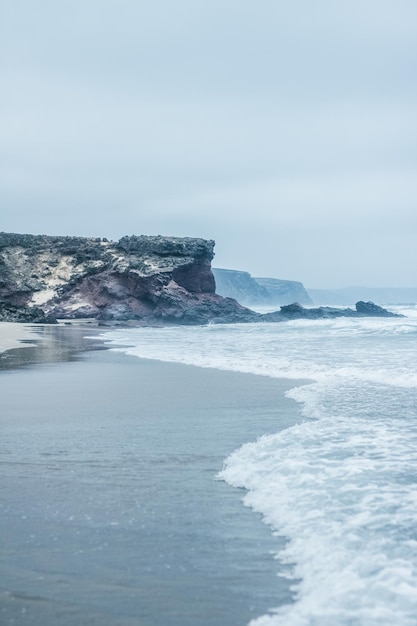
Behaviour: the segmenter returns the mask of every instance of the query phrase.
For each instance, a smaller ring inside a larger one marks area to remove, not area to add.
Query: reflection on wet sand
[[[56,325],[38,325],[26,326],[33,334],[33,338],[20,340],[21,347],[11,349],[0,353],[0,370],[14,369],[40,363],[73,361],[79,359],[79,354],[86,351],[105,349],[107,348],[98,337],[102,331],[98,328],[87,324],[60,324]]]

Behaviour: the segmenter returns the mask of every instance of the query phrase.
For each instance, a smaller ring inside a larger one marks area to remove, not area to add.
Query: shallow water
[[[1,419],[1,511],[0,624],[41,624],[57,626],[80,624],[172,626],[203,625],[207,626],[242,625],[277,604],[292,600],[287,581],[277,576],[277,564],[272,555],[281,544],[249,509],[241,509],[240,493],[216,478],[225,457],[244,442],[294,422],[298,405],[282,396],[284,388],[279,381],[140,360],[104,351],[86,354],[81,361],[3,371],[0,375]]]
[[[417,622],[417,371],[417,307],[399,308],[408,317],[297,321],[278,324],[259,324],[122,331],[105,336],[111,341],[118,342],[127,353],[221,369],[256,373],[267,377],[310,378],[311,382],[287,392],[287,396],[298,401],[305,420],[278,433],[251,441],[230,455],[220,476],[230,484],[248,490],[244,503],[260,514],[274,533],[290,540],[277,552],[292,573],[295,602],[283,606],[277,598],[275,612],[267,612],[252,622],[259,626],[416,626]]]

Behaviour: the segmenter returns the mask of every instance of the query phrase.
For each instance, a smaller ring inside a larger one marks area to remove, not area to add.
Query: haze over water
[[[327,0],[297,0],[291,2],[236,0],[88,0],[17,0],[2,3],[0,25],[2,98],[0,102],[0,200],[3,231],[105,237],[115,240],[128,234],[192,236],[216,240],[216,266],[248,271],[253,275],[298,280],[315,289],[358,285],[386,287],[416,287],[417,175],[416,73],[417,7],[415,0],[350,0],[349,4]]]

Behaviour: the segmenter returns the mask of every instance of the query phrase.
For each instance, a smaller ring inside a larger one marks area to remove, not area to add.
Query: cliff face
[[[247,322],[255,321],[276,322],[291,319],[319,319],[324,317],[394,315],[370,303],[357,303],[356,310],[321,307],[317,309],[304,309],[299,303],[281,307],[280,311],[262,315],[242,306],[234,299],[215,294],[215,282],[210,263],[214,255],[214,242],[201,239],[185,238],[136,236],[124,237],[117,242],[94,238],[38,236],[0,233],[0,321],[37,322],[53,322],[59,319],[94,318],[98,320],[138,320],[144,323],[169,323],[192,324]],[[246,272],[231,272],[241,275],[240,287],[255,281]],[[256,292],[260,298],[266,288],[256,283]]]
[[[267,291],[260,285],[256,281],[248,272],[218,268],[212,268],[216,283],[216,292],[224,297],[230,297],[235,299],[245,306],[268,305],[269,300]]]
[[[291,281],[273,278],[255,278],[254,280],[267,291],[270,303],[274,306],[277,305],[285,305],[297,302],[303,305],[310,305],[314,303],[301,282],[295,281]]]
[[[101,320],[135,320],[175,322],[187,324],[228,321],[249,321],[255,314],[234,301],[215,294],[215,282],[211,270],[214,242],[201,239],[187,238],[136,236],[124,237],[117,242],[96,238],[37,236],[0,233],[0,319],[20,321],[51,321],[55,318],[71,319],[92,317]]]
[[[270,278],[254,278],[247,272],[217,268],[213,268],[213,272],[216,280],[216,290],[221,296],[234,298],[244,305],[258,307],[272,307],[289,304],[296,302],[304,305],[312,304],[312,301],[301,282],[292,281]]]

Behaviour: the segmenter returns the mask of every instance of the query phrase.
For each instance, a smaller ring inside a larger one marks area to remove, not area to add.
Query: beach
[[[23,342],[30,342],[30,339],[34,337],[34,334],[30,331],[28,326],[21,324],[4,322],[0,322],[0,353],[14,348],[21,347]]]
[[[241,504],[244,493],[216,478],[226,457],[243,444],[286,427],[299,420],[299,405],[283,395],[295,381],[137,358],[105,349],[97,329],[79,325],[39,326],[33,335],[26,326],[1,324],[0,345],[14,348],[0,354],[1,427],[2,431],[0,618],[1,624],[43,625],[239,626],[292,599],[289,581],[282,577],[283,567],[273,557],[285,540],[272,534],[259,516]],[[19,338],[36,343],[15,349]]]

